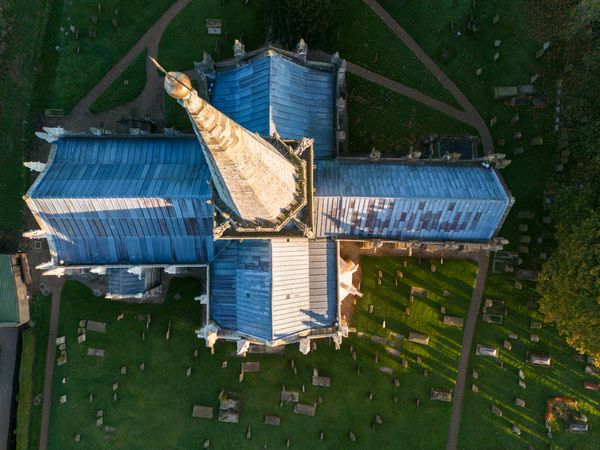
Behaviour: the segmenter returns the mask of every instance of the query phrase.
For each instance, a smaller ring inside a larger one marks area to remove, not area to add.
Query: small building
[[[476,355],[480,356],[484,356],[494,358],[498,358],[499,356],[499,349],[495,347],[486,346],[479,344],[478,344],[476,348]]]
[[[452,402],[452,391],[450,390],[435,388],[431,388],[431,392],[430,399],[435,401]]]
[[[531,365],[546,367],[551,367],[551,356],[547,354],[537,353],[531,352],[527,352],[526,357],[526,362]]]
[[[17,327],[29,321],[29,308],[27,298],[27,292],[21,267],[21,258],[17,255],[0,255],[0,327]]]
[[[410,331],[408,335],[408,341],[410,342],[419,344],[424,345],[428,345],[429,343],[429,336],[419,333]]]

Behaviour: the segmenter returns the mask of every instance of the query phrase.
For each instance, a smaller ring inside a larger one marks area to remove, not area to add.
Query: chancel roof
[[[206,263],[213,257],[213,207],[206,202],[211,196],[209,171],[195,138],[126,138],[91,137],[87,138],[62,138],[55,144],[46,169],[35,182],[28,193],[27,202],[43,230],[49,234],[51,247],[57,259],[67,265],[82,264],[154,264]]]
[[[334,148],[334,107],[335,73],[325,67],[321,70],[303,66],[276,52],[271,52],[233,69],[217,71],[211,101],[214,106],[244,127],[265,136],[271,136],[276,130],[282,138],[297,139],[306,137],[315,138],[314,150],[316,159],[332,157]]]
[[[487,241],[493,237],[513,201],[495,170],[471,164],[429,164],[406,162],[372,162],[361,160],[337,160],[333,161],[319,161],[316,166],[315,175],[316,194],[314,198],[316,235],[322,237],[354,238],[367,237],[380,238],[461,241]]]
[[[223,328],[235,330],[250,336],[268,341],[287,338],[303,331],[333,325],[336,315],[336,257],[335,242],[328,240],[318,240],[277,238],[268,240],[256,240],[234,241],[216,257],[211,266],[211,318]]]

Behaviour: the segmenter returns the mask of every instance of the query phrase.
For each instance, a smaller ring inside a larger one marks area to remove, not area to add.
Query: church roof
[[[195,138],[135,137],[119,138],[103,137],[71,138],[60,139],[54,146],[46,169],[38,178],[29,191],[27,201],[34,215],[42,227],[50,236],[50,246],[57,259],[69,264],[204,263],[213,257],[213,208],[205,202],[211,197],[210,173]]]
[[[211,318],[223,328],[235,330],[253,337],[269,341],[286,338],[303,331],[332,325],[336,317],[336,256],[335,243],[327,240],[311,241],[304,239],[292,239],[279,238],[268,240],[256,240],[234,241],[216,257],[211,266],[210,292],[211,304]]]
[[[331,157],[335,146],[334,133],[335,74],[325,68],[321,71],[301,65],[276,52],[268,53],[237,68],[217,72],[211,99],[214,106],[244,127],[265,136],[270,136],[276,130],[282,138],[298,139],[304,137],[315,138],[315,159]]]
[[[511,205],[512,200],[495,170],[471,164],[428,164],[405,162],[375,162],[339,159],[335,161],[318,161],[315,173],[316,194],[314,199],[316,235],[343,238],[375,237],[401,239],[476,241],[486,241],[492,238]]]

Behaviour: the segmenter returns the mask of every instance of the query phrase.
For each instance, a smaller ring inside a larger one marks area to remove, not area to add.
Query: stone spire
[[[202,147],[213,178],[213,182],[220,198],[232,212],[245,221],[274,223],[283,210],[289,207],[295,199],[296,185],[296,168],[270,144],[259,136],[250,132],[213,107],[193,90],[189,78],[184,74],[170,71],[165,78],[165,89],[170,96],[176,99],[186,110],[201,141]]]

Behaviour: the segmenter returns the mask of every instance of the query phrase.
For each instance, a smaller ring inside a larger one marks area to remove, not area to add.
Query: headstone
[[[88,348],[87,350],[87,354],[88,356],[103,357],[105,356],[105,350],[101,349],[92,348]]]
[[[329,388],[331,382],[330,377],[317,376],[313,376],[312,381],[313,386],[317,386],[322,387]]]
[[[531,84],[535,83],[539,78],[539,74],[537,73],[535,73],[532,77],[531,75],[530,82]]]
[[[356,442],[356,434],[355,436],[354,432],[350,431],[349,433],[349,437],[352,442]]]
[[[516,340],[518,339],[518,335],[514,333],[510,333],[508,337],[510,337],[508,338],[512,340]]]
[[[78,443],[79,443],[81,439],[81,435],[79,434],[75,434],[74,437],[74,441]]]
[[[99,427],[103,425],[103,417],[101,417],[96,419],[96,426]]]
[[[512,349],[512,345],[510,341],[508,340],[504,340],[503,342],[503,346],[505,349],[510,351]]]
[[[246,439],[251,439],[251,426],[248,426],[247,428],[246,435]]]
[[[525,407],[525,401],[522,399],[517,397],[515,400],[515,406],[521,407]]]
[[[197,418],[209,419],[209,420],[213,418],[214,411],[212,407],[200,405],[193,405],[192,417]]]
[[[496,52],[493,57],[493,60],[496,61],[499,59],[500,55],[500,53],[498,52]]]
[[[519,369],[518,374],[520,380],[524,380],[525,379],[525,375],[523,370],[521,369]]]
[[[393,368],[390,367],[386,367],[384,366],[379,368],[381,372],[386,374],[391,375],[393,374]]]
[[[373,398],[373,392],[369,392],[368,397],[369,400],[372,400]]]
[[[113,383],[112,388],[113,391],[115,391],[119,388],[119,384],[120,383],[117,382]]]
[[[472,376],[474,379],[478,379],[478,371],[474,370],[472,372]]]
[[[297,403],[294,408],[294,413],[314,417],[316,412],[316,407],[315,405],[307,404]]]
[[[59,398],[59,402],[62,404],[66,403],[67,401],[67,396],[65,395],[61,395]]]
[[[492,405],[491,408],[492,411],[496,416],[501,417],[502,417],[503,413],[502,412],[496,405]]]
[[[477,384],[472,384],[472,391],[475,395],[476,394],[479,392],[479,388]]]
[[[404,311],[406,316],[410,316],[411,314],[411,308],[409,306],[405,306],[405,307]]]
[[[422,362],[422,357],[419,355],[417,355],[416,358],[416,362],[417,364],[421,364]]]
[[[477,68],[475,74],[476,72],[476,76],[480,76],[482,73],[482,68]]]
[[[374,306],[375,305],[371,304],[369,305],[368,306],[368,311],[371,315],[373,312]]]
[[[528,230],[528,225],[526,224],[520,224],[518,230],[519,228],[519,232],[527,232]]]
[[[247,361],[249,362],[243,362],[241,365],[241,369],[243,373],[254,373],[259,371],[260,369],[260,363],[258,362],[253,362]]]
[[[500,20],[500,16],[499,15],[495,15],[493,18],[493,23],[494,25],[498,24]]]
[[[190,377],[192,373],[192,369],[189,365],[186,370],[186,377]]]
[[[490,126],[492,127],[496,125],[497,123],[497,116],[495,116],[490,119]]]
[[[203,446],[204,449],[209,449],[210,447],[210,440],[208,439],[204,441]]]
[[[399,380],[395,378],[394,381],[394,387],[398,388],[400,386],[400,382]]]
[[[118,393],[116,392],[114,392],[113,395],[113,401],[117,401],[118,397]]]
[[[103,417],[103,410],[97,410],[96,417],[96,418]]]
[[[78,344],[80,344],[86,341],[86,334],[80,334],[77,339]]]
[[[145,363],[143,362],[139,364],[139,369],[140,371],[144,371],[145,367]]]
[[[521,380],[519,380],[519,385],[522,389],[526,389],[527,387],[525,381]]]
[[[120,313],[119,313],[117,317],[117,321],[123,320],[124,318],[124,313],[122,312]]]
[[[89,393],[88,400],[90,403],[93,402],[94,398],[94,394],[93,393]]]
[[[531,329],[541,329],[542,327],[542,323],[538,321],[531,321],[530,326]]]
[[[501,40],[494,40],[494,46],[495,48],[499,48],[501,45]]]
[[[96,321],[88,320],[86,326],[87,330],[95,332],[104,333],[106,332],[106,323],[104,322],[100,322]]]
[[[120,370],[120,372],[122,375],[126,375],[127,373],[127,368],[126,366],[122,366]]]

